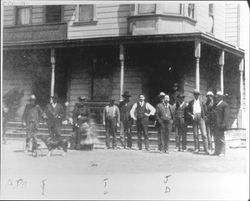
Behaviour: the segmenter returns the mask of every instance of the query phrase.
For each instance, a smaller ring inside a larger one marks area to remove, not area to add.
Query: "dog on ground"
[[[60,137],[42,137],[40,138],[43,143],[45,144],[48,149],[48,153],[47,156],[51,156],[53,151],[56,149],[62,149],[63,151],[63,156],[65,155],[68,150],[68,140],[63,138],[59,136]]]

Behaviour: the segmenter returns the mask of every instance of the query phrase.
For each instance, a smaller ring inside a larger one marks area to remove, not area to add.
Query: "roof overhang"
[[[56,48],[76,47],[89,46],[111,45],[128,44],[154,43],[179,42],[183,42],[200,40],[202,44],[203,43],[217,48],[238,56],[240,57],[244,57],[244,50],[236,47],[230,44],[204,33],[197,32],[195,33],[169,34],[148,35],[128,36],[106,37],[75,39],[60,40],[50,41],[31,41],[9,42],[3,42],[3,50],[32,49]]]

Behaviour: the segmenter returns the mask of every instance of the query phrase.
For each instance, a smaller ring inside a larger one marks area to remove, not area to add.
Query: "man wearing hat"
[[[46,105],[45,109],[45,113],[47,118],[47,123],[49,131],[50,137],[54,138],[55,137],[60,137],[61,135],[61,131],[62,121],[65,116],[65,114],[64,107],[59,103],[58,102],[58,95],[56,94],[53,96],[51,96],[50,103]]]
[[[82,96],[78,98],[79,102],[75,104],[72,117],[73,119],[73,128],[74,134],[72,144],[72,148],[75,149],[80,149],[80,144],[81,136],[80,127],[83,123],[87,123],[89,122],[90,112],[89,108],[86,104],[86,97],[84,96]]]
[[[109,150],[110,148],[110,136],[112,136],[112,147],[113,149],[117,149],[116,136],[116,127],[119,126],[120,120],[120,115],[119,108],[114,104],[115,100],[111,98],[109,104],[110,105],[105,106],[103,113],[103,125],[105,126],[106,134],[106,146]]]
[[[125,91],[123,95],[122,96],[124,100],[120,102],[119,106],[120,112],[120,139],[123,147],[126,148],[126,145],[130,150],[132,147],[132,138],[131,129],[133,121],[133,120],[130,116],[130,111],[132,107],[132,104],[131,104],[129,99],[131,96],[128,91]],[[127,144],[126,141],[126,137],[127,139]]]
[[[29,101],[31,102],[28,104],[26,104],[22,118],[23,126],[27,127],[26,128],[26,139],[25,152],[26,152],[30,149],[32,149],[32,147],[30,147],[30,143],[31,139],[35,141],[36,140],[36,136],[40,120],[42,118],[43,112],[41,108],[38,104],[35,103],[36,99],[35,95],[31,95]]]
[[[142,134],[143,134],[145,141],[145,147],[146,151],[150,151],[149,150],[148,129],[149,117],[150,116],[155,114],[155,109],[152,105],[147,102],[145,102],[145,98],[144,94],[141,94],[140,93],[138,102],[133,104],[132,108],[130,112],[130,116],[136,121],[138,138],[138,146],[139,150],[142,150],[142,139],[141,141]]]
[[[218,92],[217,93],[215,99],[215,131],[214,135],[215,145],[215,150],[214,154],[216,155],[223,156],[225,155],[225,138],[224,133],[227,128],[229,116],[229,105],[223,100],[224,98],[224,96],[222,92],[220,91]]]
[[[214,126],[215,122],[214,111],[214,96],[213,92],[209,91],[208,91],[206,95],[207,101],[206,99],[205,110],[205,122],[207,134],[208,143],[208,147],[210,154],[212,151],[212,138],[214,135]]]
[[[187,109],[187,105],[184,100],[185,96],[182,94],[178,94],[177,97],[176,107],[175,108],[174,119],[176,127],[177,143],[178,151],[185,151],[186,149],[186,128],[187,126],[186,121]]]
[[[170,135],[172,130],[173,116],[173,112],[171,107],[169,103],[169,97],[170,96],[162,94],[159,95],[161,101],[162,102],[158,104],[156,108],[156,117],[159,123],[160,129],[160,137],[158,140],[161,142],[157,143],[162,146],[159,149],[164,153],[168,153],[168,149],[169,135]]]
[[[189,102],[188,109],[188,113],[192,120],[191,119],[193,126],[194,139],[195,147],[195,151],[193,152],[198,153],[199,151],[199,128],[201,131],[202,137],[204,150],[206,154],[209,154],[208,150],[208,146],[206,130],[204,118],[205,118],[205,107],[202,102],[199,98],[200,93],[199,90],[196,89],[193,91],[194,99]]]

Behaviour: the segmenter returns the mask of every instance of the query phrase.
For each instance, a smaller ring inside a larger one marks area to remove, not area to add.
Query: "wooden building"
[[[100,4],[68,5],[28,5],[4,6],[3,31],[3,94],[14,88],[23,89],[24,95],[16,116],[18,122],[30,94],[35,93],[41,106],[47,103],[51,94],[57,93],[63,102],[69,101],[68,115],[69,117],[78,97],[83,95],[88,97],[88,102],[98,119],[100,108],[113,96],[118,104],[123,92],[127,90],[132,94],[131,100],[135,101],[139,93],[144,93],[149,101],[154,105],[157,103],[156,96],[161,91],[169,93],[174,82],[178,82],[188,101],[192,98],[192,91],[196,88],[200,89],[203,99],[208,90],[216,91],[221,90],[228,94],[227,99],[231,108],[231,116],[230,123],[232,127],[241,127],[242,113],[245,109],[244,62],[244,50],[239,47],[239,23],[240,13],[239,4],[233,3],[218,2],[212,4],[204,2],[196,3],[165,2],[154,4],[136,4],[106,3],[100,2]]]

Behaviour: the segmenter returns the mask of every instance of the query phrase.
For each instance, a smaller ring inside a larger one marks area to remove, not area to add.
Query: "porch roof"
[[[74,47],[89,46],[112,45],[127,44],[154,43],[169,42],[183,42],[199,40],[203,43],[213,46],[219,49],[222,49],[227,52],[231,53],[240,57],[244,57],[244,50],[236,47],[230,44],[204,33],[198,32],[194,33],[169,34],[146,35],[128,36],[102,37],[95,38],[73,39],[62,40],[48,41],[30,41],[8,42],[3,42],[3,50],[26,49],[33,49],[56,48]]]

